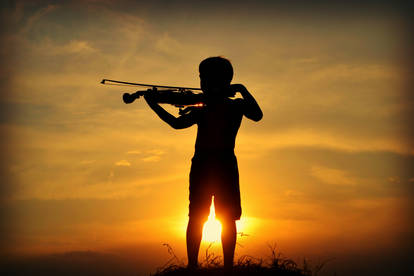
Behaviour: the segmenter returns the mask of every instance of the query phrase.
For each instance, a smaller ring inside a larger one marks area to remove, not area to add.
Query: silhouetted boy
[[[187,244],[188,268],[197,268],[199,247],[201,242],[203,224],[208,218],[212,195],[214,198],[216,215],[222,224],[222,242],[225,268],[231,268],[233,264],[234,253],[236,241],[236,225],[235,221],[240,219],[241,209],[237,160],[234,154],[235,140],[243,115],[252,120],[259,121],[263,115],[261,110],[253,97],[242,84],[230,84],[233,77],[233,69],[229,60],[221,57],[211,57],[202,61],[199,66],[201,88],[204,94],[205,107],[194,109],[188,113],[177,118],[166,111],[153,100],[149,94],[145,98],[148,104],[157,114],[161,119],[176,129],[182,129],[197,124],[198,128],[195,150],[190,173],[189,218],[187,230]],[[230,99],[237,92],[241,93],[242,98]]]

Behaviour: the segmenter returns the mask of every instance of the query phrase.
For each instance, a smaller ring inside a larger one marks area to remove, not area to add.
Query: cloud
[[[291,198],[295,198],[302,197],[304,195],[303,192],[297,190],[293,190],[289,189],[290,190],[285,190],[284,195],[287,197]]]
[[[140,150],[131,150],[126,152],[128,153],[126,154],[138,155],[142,153]]]
[[[167,33],[164,33],[157,39],[155,44],[154,47],[162,53],[164,54],[171,55],[175,55],[178,53],[182,52],[184,48],[183,47],[177,40],[172,37]]]
[[[153,150],[149,150],[148,153],[151,154],[158,156],[163,155],[165,152],[163,150],[157,149],[151,149]]]
[[[96,162],[96,160],[83,160],[79,163],[82,165],[88,165],[92,164]]]
[[[321,129],[302,128],[298,127],[276,131],[269,129],[263,132],[258,124],[259,132],[241,130],[238,140],[238,148],[240,153],[247,156],[256,157],[265,154],[270,150],[284,148],[304,147],[334,149],[339,151],[352,152],[391,152],[404,155],[414,155],[414,150],[410,145],[394,137],[376,137],[376,139],[371,139],[371,137],[354,137],[359,134],[349,133],[336,133]]]
[[[28,17],[26,23],[22,29],[21,32],[23,34],[30,32],[33,27],[36,23],[40,21],[41,18],[57,9],[59,7],[58,5],[48,4],[46,7],[42,8],[37,11],[32,15]]]
[[[32,71],[27,73],[31,74],[34,73],[36,79],[39,77],[48,79],[55,78],[57,79],[62,78],[67,78],[64,73],[62,74],[61,70],[70,67],[74,65],[78,67],[78,70],[72,72],[82,75],[83,78],[90,78],[90,76],[85,76],[86,67],[73,60],[82,59],[85,66],[85,62],[90,63],[95,59],[101,58],[99,55],[99,49],[92,45],[92,43],[86,39],[71,39],[67,41],[58,41],[48,36],[42,37],[37,41],[31,41],[25,36],[17,37],[15,42],[20,49],[19,55],[22,55],[19,60],[25,57],[32,57],[31,61],[26,61],[26,64],[31,63],[38,67],[39,71],[44,65],[51,64],[54,59],[54,61],[60,63],[62,68],[58,70],[52,70],[45,68],[44,74]]]
[[[314,71],[308,76],[310,80],[315,81],[321,82],[348,81],[358,82],[371,81],[381,81],[385,80],[389,81],[400,80],[402,79],[402,72],[396,68],[391,67],[378,64],[333,64]]]
[[[318,179],[324,183],[329,184],[343,186],[353,186],[357,184],[356,180],[349,176],[349,173],[345,171],[321,166],[312,166],[311,169],[311,175]]]
[[[129,161],[125,160],[121,160],[115,163],[116,166],[123,166],[127,167],[131,166],[131,163]]]
[[[159,149],[152,149],[147,151],[147,156],[143,157],[141,160],[145,162],[157,162],[161,160],[161,156],[164,155],[164,151]]]
[[[155,156],[150,156],[142,158],[141,160],[145,162],[156,162],[160,160],[161,159],[160,156],[154,155]]]
[[[58,54],[71,54],[90,53],[97,51],[86,41],[73,40],[68,43],[62,46],[55,49],[55,53]]]
[[[399,177],[397,176],[393,176],[395,177],[388,177],[388,179],[387,180],[392,183],[400,183],[401,182]]]

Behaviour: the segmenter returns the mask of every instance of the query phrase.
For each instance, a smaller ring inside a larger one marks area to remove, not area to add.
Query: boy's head
[[[200,78],[200,83],[201,87],[204,92],[208,91],[209,92],[220,90],[222,90],[230,86],[231,81],[233,77],[233,68],[229,60],[219,56],[217,57],[210,57],[202,61],[199,66]]]

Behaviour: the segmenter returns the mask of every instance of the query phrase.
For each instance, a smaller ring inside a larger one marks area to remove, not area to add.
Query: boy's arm
[[[263,115],[263,114],[259,106],[254,98],[249,92],[244,85],[240,84],[231,84],[231,89],[236,92],[240,92],[243,98],[243,112],[246,117],[254,121],[258,121],[262,119]]]
[[[183,115],[177,118],[168,112],[149,96],[144,96],[145,99],[147,103],[150,107],[162,120],[175,129],[181,129],[186,128],[191,126],[196,123],[195,122],[194,117],[190,115],[192,114]]]

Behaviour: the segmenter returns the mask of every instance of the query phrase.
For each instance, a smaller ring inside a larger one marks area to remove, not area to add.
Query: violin
[[[151,93],[154,100],[159,103],[170,104],[180,109],[179,113],[181,115],[186,113],[193,108],[197,108],[205,106],[204,100],[204,96],[201,92],[197,93],[192,91],[201,91],[201,88],[180,87],[176,86],[170,86],[147,84],[129,82],[106,79],[101,80],[101,84],[111,85],[132,86],[149,87],[145,90],[140,90],[133,93],[124,93],[122,97],[125,104],[129,104],[133,102],[141,97],[146,95],[147,93]]]

